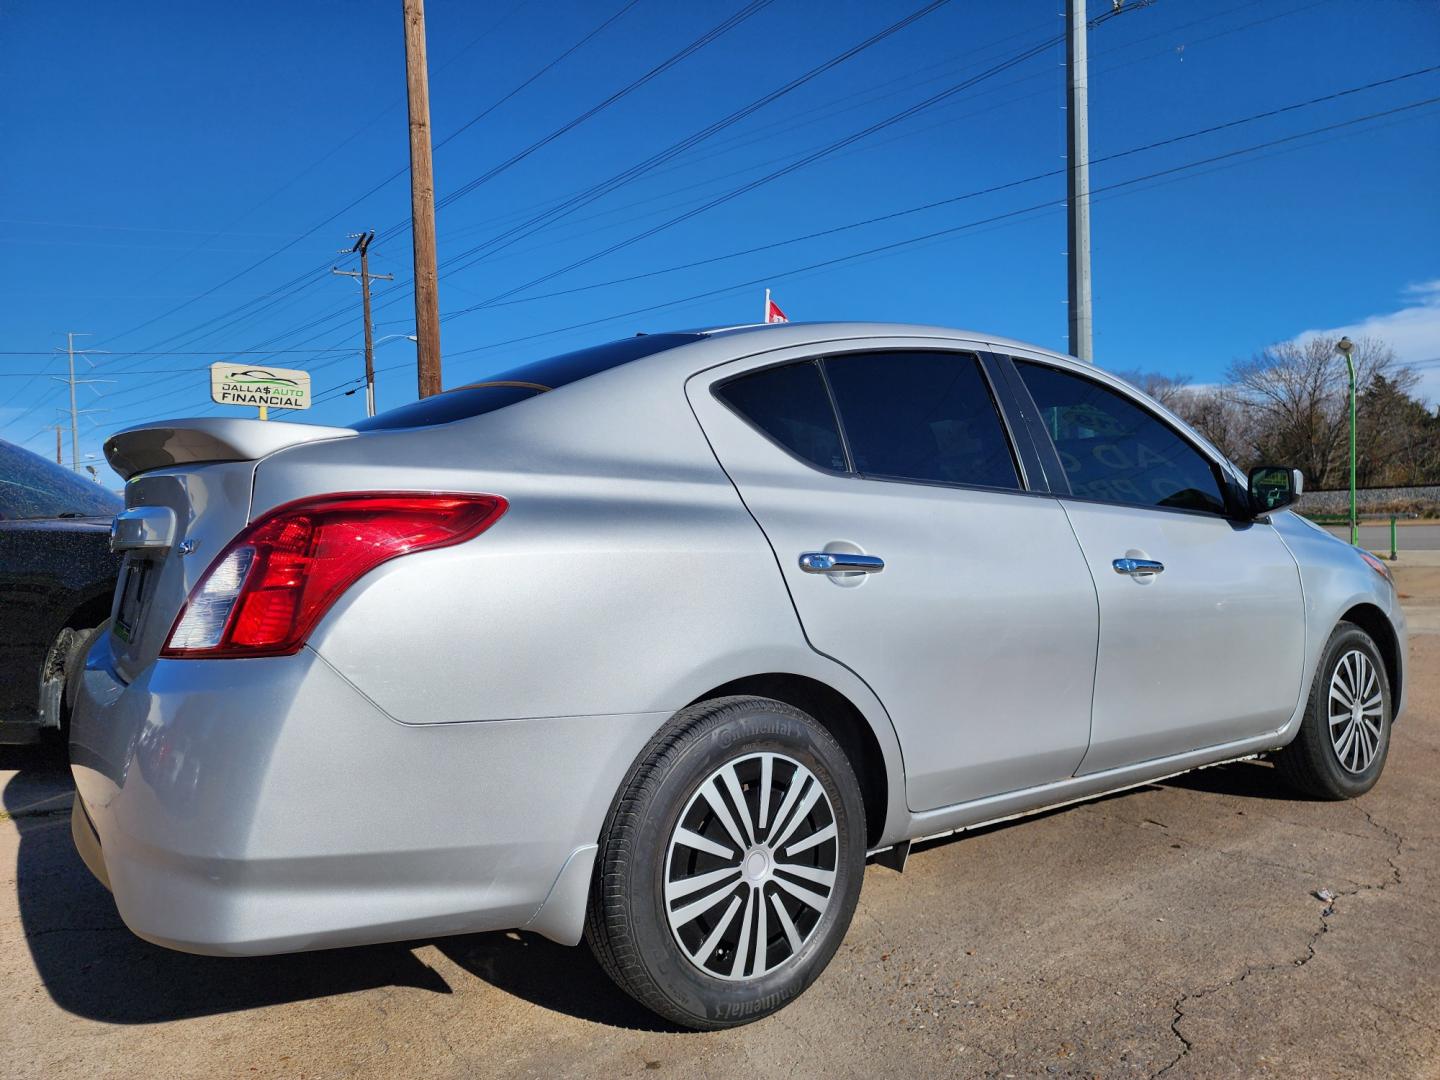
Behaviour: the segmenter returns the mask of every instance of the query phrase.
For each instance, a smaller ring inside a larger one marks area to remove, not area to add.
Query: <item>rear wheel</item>
[[[73,707],[78,676],[89,648],[108,625],[108,621],[99,626],[86,628],[66,627],[61,630],[48,651],[41,670],[38,700],[38,712],[42,734],[62,743],[68,739],[70,718]]]
[[[747,1023],[777,1010],[809,986],[825,967],[844,936],[857,900],[864,866],[865,832],[863,800],[849,760],[830,734],[807,714],[775,700],[730,696],[683,709],[656,737],[632,769],[611,813],[601,843],[587,923],[587,936],[598,959],[617,984],[651,1010],[688,1028],[713,1029]]]
[[[1293,786],[1307,794],[1324,799],[1348,799],[1365,793],[1377,783],[1388,753],[1393,706],[1390,687],[1382,656],[1372,638],[1360,627],[1343,621],[1330,636],[1318,667],[1300,729],[1294,741],[1276,756],[1276,765],[1282,776]]]

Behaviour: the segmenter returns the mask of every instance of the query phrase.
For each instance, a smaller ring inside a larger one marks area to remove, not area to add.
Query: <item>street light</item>
[[[1352,354],[1354,346],[1347,336],[1343,336],[1336,344],[1335,349],[1344,356],[1347,364],[1349,379],[1349,441],[1350,463],[1349,469],[1350,541],[1353,546],[1358,544],[1356,481],[1356,377]]]
[[[376,413],[374,377],[373,366],[367,366],[366,377],[366,400],[367,416],[373,417]],[[382,337],[373,343],[371,350],[389,340],[403,338],[419,343],[416,335],[390,334]]]

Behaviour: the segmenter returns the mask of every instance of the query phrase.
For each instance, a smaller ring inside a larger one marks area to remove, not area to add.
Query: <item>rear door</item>
[[[1305,623],[1298,565],[1267,520],[1243,521],[1227,509],[1234,501],[1219,463],[1144,401],[1104,377],[1043,361],[1017,359],[1014,370],[1033,402],[1040,429],[1035,438],[1052,443],[1071,493],[1062,500],[1092,573],[1100,604],[1100,634],[1090,748],[1079,771],[1089,773],[1261,735],[1279,728],[1290,718],[1301,694]]]
[[[1083,557],[1058,502],[1026,483],[1032,472],[1017,453],[996,405],[992,380],[977,349],[917,347],[913,339],[813,351],[787,350],[715,369],[690,379],[688,394],[721,463],[767,537],[812,647],[848,666],[868,682],[891,715],[904,753],[909,806],[919,812],[1071,776],[1086,750],[1097,634],[1097,601]],[[884,560],[880,572],[824,572],[825,556]]]

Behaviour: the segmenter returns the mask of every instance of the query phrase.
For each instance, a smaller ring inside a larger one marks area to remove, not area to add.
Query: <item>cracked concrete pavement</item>
[[[1395,730],[1388,770],[1374,792],[1352,803],[1305,802],[1276,784],[1266,763],[1238,763],[924,847],[902,875],[872,865],[852,929],[830,968],[811,991],[777,1016],[738,1030],[704,1035],[670,1030],[616,992],[584,949],[565,949],[528,935],[491,934],[289,957],[229,961],[174,954],[133,939],[70,848],[66,773],[54,755],[0,748],[5,817],[0,820],[0,1077],[377,1076],[787,1076],[1440,1077],[1440,632],[1440,571],[1440,559],[1396,571],[1413,623],[1410,711]]]

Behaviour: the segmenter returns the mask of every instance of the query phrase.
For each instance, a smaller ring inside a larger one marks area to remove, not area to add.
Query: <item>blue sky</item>
[[[485,242],[686,138],[921,7],[923,0],[775,0],[644,85],[440,209],[439,259],[459,259],[440,280],[441,313],[486,305],[444,321],[445,384],[456,385],[539,356],[645,330],[756,320],[766,283],[793,320],[864,318],[965,326],[1065,348],[1064,175],[1064,167],[1063,54],[1059,44],[777,179],[542,283],[534,283],[984,73],[1063,32],[1060,0],[954,1],[682,154],[504,246]],[[327,273],[350,231],[380,230],[371,269],[397,277],[377,287],[377,358],[382,409],[414,398],[409,234],[408,197],[408,158],[399,0],[228,5],[15,1],[0,9],[0,135],[8,152],[0,182],[0,438],[52,450],[65,330],[90,331],[84,377],[111,380],[83,390],[82,452],[96,455],[105,431],[156,416],[237,414],[209,404],[207,364],[239,354],[310,370],[321,404],[297,419],[340,424],[359,416],[360,304],[354,281]],[[1270,343],[1336,327],[1388,336],[1440,402],[1440,110],[1434,102],[1114,189],[1106,187],[1440,96],[1440,72],[1432,72],[1094,165],[1095,354],[1102,365],[1218,379],[1230,362]],[[1440,5],[1428,0],[1159,0],[1091,30],[1091,156],[1097,158],[1440,64]],[[488,5],[430,0],[432,121],[437,143],[434,170],[443,199],[585,112],[745,7],[745,1],[507,0]],[[734,258],[716,258],[1038,176],[1000,191]],[[506,101],[499,101],[620,11],[602,31]],[[943,230],[950,233],[866,257],[849,256]]]

